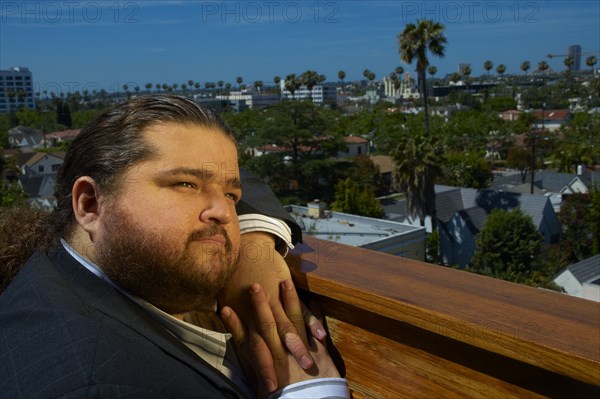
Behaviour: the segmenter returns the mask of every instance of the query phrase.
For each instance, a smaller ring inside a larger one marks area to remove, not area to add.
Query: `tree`
[[[432,79],[436,73],[438,71],[437,67],[433,66],[429,66],[428,68],[428,72],[430,75]]]
[[[347,178],[338,182],[335,191],[335,200],[332,205],[332,210],[357,215],[378,218],[383,217],[383,210],[370,187],[361,187],[350,178]]]
[[[540,253],[542,241],[541,235],[536,229],[530,216],[524,214],[518,207],[509,211],[494,209],[489,215],[477,237],[476,244],[476,250],[469,269],[478,273],[515,282],[526,282],[535,270],[535,259]]]
[[[236,81],[238,85],[239,88],[243,82],[243,78],[240,76],[239,75],[236,79]]]
[[[309,94],[309,98],[312,102],[312,91],[315,86],[321,83],[325,80],[325,76],[319,74],[315,71],[311,70],[307,70],[301,74],[299,78],[301,83],[301,84],[305,86]]]
[[[574,63],[574,61],[573,57],[569,56],[567,56],[563,61],[564,64],[567,69],[567,70],[571,70]]]
[[[443,151],[437,139],[431,135],[421,134],[412,134],[404,137],[393,155],[396,165],[395,177],[400,186],[401,191],[406,194],[407,202],[407,213],[414,218],[418,217],[422,226],[425,226],[425,216],[431,217],[432,231],[437,229],[437,218],[435,204],[435,192],[434,187],[436,178],[443,175],[442,167]]]
[[[522,183],[525,183],[531,164],[531,152],[524,148],[519,146],[509,148],[507,158],[507,166],[519,170]]]
[[[499,64],[496,69],[496,71],[500,77],[502,77],[506,70],[506,66],[503,64]]]
[[[301,86],[301,82],[300,80],[296,75],[297,74],[290,74],[285,77],[284,85],[285,89],[289,91],[293,100],[295,93]]]
[[[598,193],[586,194],[575,193],[566,197],[560,209],[558,216],[562,230],[560,246],[561,246],[561,251],[568,261],[568,263],[574,263],[585,259],[595,254],[594,251],[594,221],[592,213],[592,199],[594,195],[598,196]]]
[[[0,207],[15,207],[26,206],[27,202],[28,195],[22,189],[18,182],[7,182],[0,180]]]
[[[470,66],[468,65],[466,65],[462,70],[462,75],[464,76],[466,85],[467,91],[469,91],[470,77],[472,70]]]
[[[488,77],[489,77],[489,73],[493,66],[494,65],[492,61],[489,60],[484,62],[483,66],[487,73]]]
[[[363,76],[367,79],[369,80],[369,84],[371,85],[376,76],[375,73],[374,73],[368,69],[365,69],[363,72]]]
[[[493,179],[493,175],[490,163],[480,154],[471,152],[467,153],[459,152],[450,152],[446,155],[443,167],[444,174],[441,183],[452,186],[465,187],[477,189],[483,189],[488,188]]]
[[[401,66],[397,66],[394,71],[398,76],[401,76],[404,72],[404,68]]]
[[[346,76],[346,72],[342,70],[341,70],[337,73],[338,78],[342,83],[343,86],[343,82]]]
[[[259,80],[258,80],[254,82],[254,88],[260,93],[264,85],[263,81]]]
[[[400,59],[410,65],[416,59],[416,68],[421,85],[421,93],[424,99],[425,129],[425,134],[429,136],[429,121],[428,96],[426,82],[426,70],[429,65],[427,54],[429,51],[433,56],[443,57],[447,40],[444,34],[444,26],[440,23],[429,20],[417,21],[417,25],[411,23],[407,24],[402,32],[397,37],[399,47]]]
[[[530,63],[529,61],[525,61],[521,63],[520,68],[525,74],[527,77],[527,73],[530,68]]]
[[[545,61],[541,61],[538,63],[537,70],[541,73],[545,73],[549,68],[549,66],[547,62]]]
[[[586,65],[590,67],[592,73],[597,62],[597,59],[594,55],[587,57],[585,63],[586,61]]]

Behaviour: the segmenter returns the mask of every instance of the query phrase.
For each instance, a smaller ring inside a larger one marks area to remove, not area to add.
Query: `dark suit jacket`
[[[211,398],[241,398],[245,397],[227,378],[202,360],[168,332],[142,309],[104,281],[87,270],[68,254],[61,246],[53,249],[49,255],[37,252],[32,257],[0,297],[0,398]]]
[[[47,255],[39,252],[33,255],[0,297],[0,398],[172,398],[204,398],[213,399],[246,397],[228,379],[197,356],[143,310],[107,283],[87,270],[68,254],[60,245]],[[294,230],[295,241],[299,240],[299,229],[266,186],[244,174],[245,199],[238,209],[240,213],[255,212],[285,219]]]

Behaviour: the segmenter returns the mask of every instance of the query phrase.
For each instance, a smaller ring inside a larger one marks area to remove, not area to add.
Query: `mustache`
[[[214,224],[204,229],[198,230],[191,233],[188,239],[188,244],[196,240],[204,238],[211,237],[217,235],[222,235],[225,240],[225,244],[226,248],[231,248],[232,244],[227,232],[223,227],[215,224]]]

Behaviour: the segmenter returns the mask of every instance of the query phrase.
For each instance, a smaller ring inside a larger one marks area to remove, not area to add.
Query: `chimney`
[[[311,218],[319,219],[323,217],[325,209],[327,204],[325,202],[321,202],[318,198],[307,204],[308,210],[308,216]]]

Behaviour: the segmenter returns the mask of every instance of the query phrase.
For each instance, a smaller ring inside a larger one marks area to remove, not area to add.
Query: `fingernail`
[[[276,390],[277,386],[275,384],[273,380],[269,379],[265,379],[265,385],[268,392],[272,392]]]
[[[250,287],[250,292],[255,294],[259,292],[259,285],[257,284],[252,284]]]
[[[323,328],[319,327],[317,330],[317,337],[320,341],[321,340],[325,338],[327,334],[325,330]]]
[[[221,310],[222,317],[226,318],[230,317],[231,313],[229,309],[227,308],[225,308]]]
[[[301,365],[303,369],[307,369],[311,367],[313,363],[312,358],[311,360],[307,355],[301,357]]]
[[[285,280],[283,283],[284,288],[288,290],[289,290],[293,289],[293,285],[292,281],[289,280]]]

